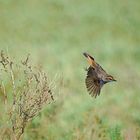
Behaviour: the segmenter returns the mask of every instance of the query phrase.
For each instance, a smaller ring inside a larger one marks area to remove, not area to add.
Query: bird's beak
[[[112,81],[117,82],[117,80],[113,79],[112,80]]]

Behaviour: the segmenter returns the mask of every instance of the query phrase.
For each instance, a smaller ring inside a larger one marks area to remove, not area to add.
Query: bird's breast
[[[104,85],[105,84],[105,80],[104,82],[101,78],[100,81],[100,85]]]

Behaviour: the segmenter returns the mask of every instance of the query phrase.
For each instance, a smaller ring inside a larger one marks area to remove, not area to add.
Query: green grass
[[[140,70],[140,50],[139,46],[140,42],[140,17],[139,19],[140,7],[139,0],[130,1],[110,0],[103,1],[99,0],[73,0],[69,1],[63,0],[49,0],[45,1],[29,0],[20,1],[16,0],[1,0],[0,3],[0,49],[8,50],[13,57],[18,61],[30,53],[32,62],[38,65],[42,65],[43,69],[47,71],[50,80],[56,81],[56,89],[54,89],[54,93],[57,99],[54,103],[45,108],[41,114],[36,118],[33,121],[27,128],[24,136],[25,140],[31,139],[44,140],[88,140],[93,139],[106,140],[121,140],[130,137],[137,140],[140,136],[140,118],[139,120],[140,112],[139,108],[140,104],[139,92],[140,90],[139,84],[140,78],[139,68]],[[103,87],[101,94],[97,99],[91,98],[87,93],[84,82],[86,74],[84,68],[88,66],[87,62],[82,54],[85,51],[89,52],[106,71],[111,74],[117,79],[117,83],[112,83]],[[101,136],[101,138],[99,133],[101,133],[105,126],[105,137]],[[96,117],[104,123],[101,123],[94,121]],[[92,133],[93,127],[96,133]],[[0,111],[0,116],[3,114]]]
[[[121,134],[121,130],[119,126],[115,126],[115,127],[110,129],[109,132],[110,132],[110,136],[111,140],[122,140]]]

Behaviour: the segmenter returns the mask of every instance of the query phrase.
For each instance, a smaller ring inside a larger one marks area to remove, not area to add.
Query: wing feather
[[[99,79],[97,74],[94,68],[90,66],[88,69],[87,76],[85,81],[87,89],[90,95],[95,97],[96,99],[96,96],[100,94],[100,92],[101,88]]]

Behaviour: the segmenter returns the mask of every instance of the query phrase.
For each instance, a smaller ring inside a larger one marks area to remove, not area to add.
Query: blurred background
[[[28,53],[31,55],[31,61],[37,65],[41,65],[48,75],[50,81],[53,81],[56,88],[53,88],[53,92],[56,100],[55,102],[45,107],[43,111],[30,123],[26,129],[24,137],[25,140],[109,140],[140,140],[140,94],[140,71],[139,73],[140,65],[140,46],[140,19],[139,15],[140,11],[140,5],[139,0],[107,0],[103,1],[99,0],[41,0],[0,0],[0,49],[9,51],[11,56],[18,60],[26,57]],[[82,54],[84,52],[89,52],[96,60],[108,73],[113,75],[117,79],[117,83],[111,83],[103,87],[100,96],[95,99],[90,97],[85,86],[85,81],[86,73],[84,68],[88,67],[87,61]]]

